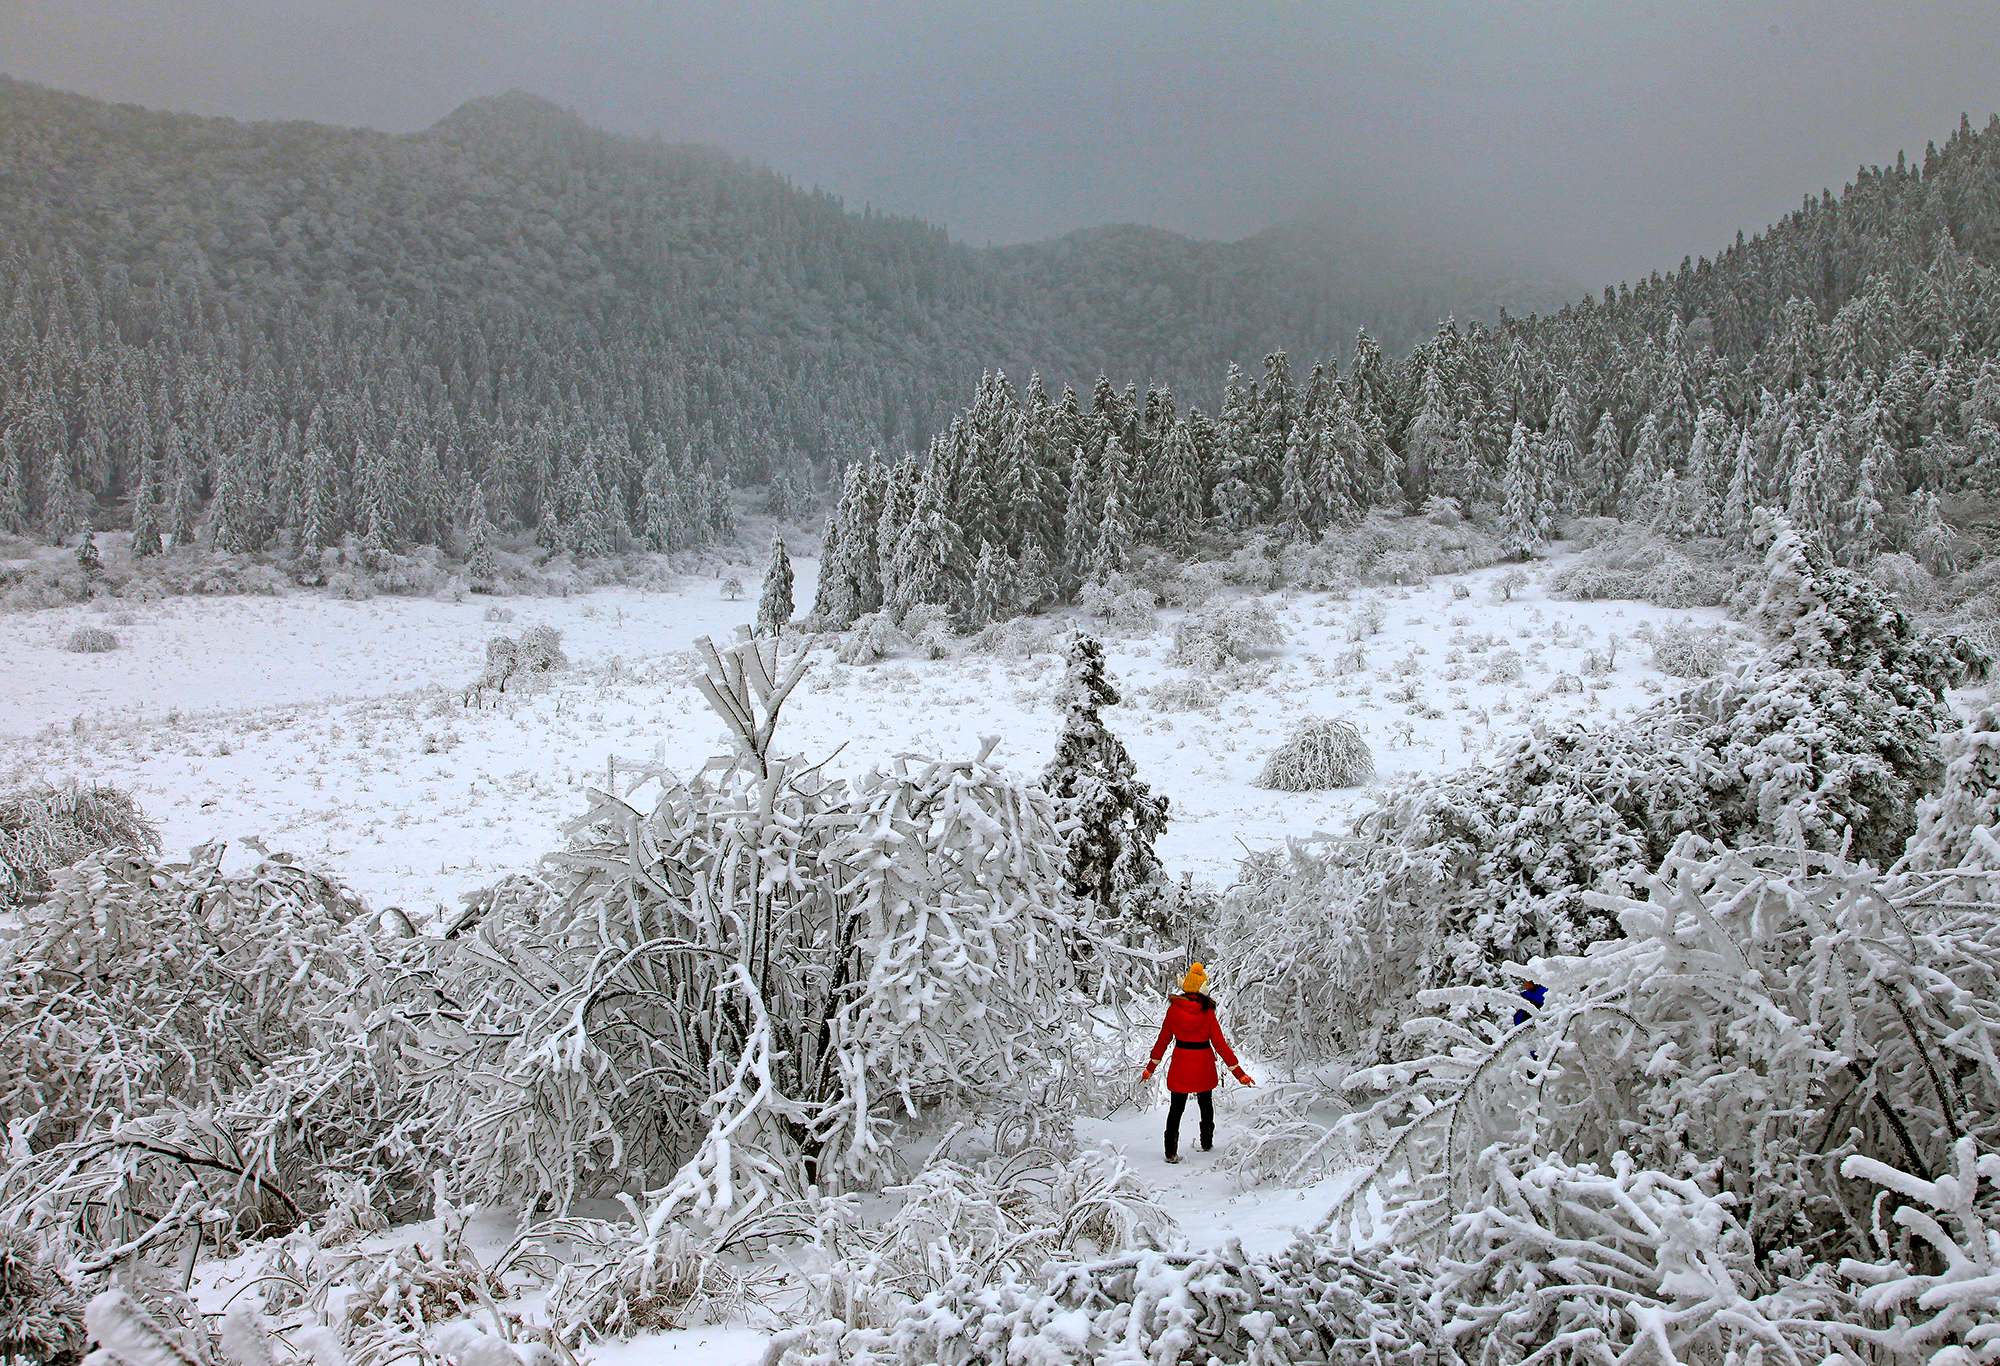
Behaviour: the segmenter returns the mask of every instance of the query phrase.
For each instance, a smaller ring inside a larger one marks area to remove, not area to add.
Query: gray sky
[[[1139,221],[1206,237],[1238,237],[1300,213],[1327,212],[1363,228],[1431,225],[1476,249],[1543,265],[1596,286],[1708,253],[1871,164],[1946,136],[1964,110],[1980,125],[2000,106],[2000,3],[1856,4],[1794,0],[1516,4],[1262,0],[1030,3],[675,3],[665,0],[0,0],[0,71],[113,100],[249,118],[301,118],[406,131],[426,126],[465,99],[517,87],[542,94],[611,129],[714,143],[847,198],[938,221],[971,243],[1025,241],[1104,221]]]

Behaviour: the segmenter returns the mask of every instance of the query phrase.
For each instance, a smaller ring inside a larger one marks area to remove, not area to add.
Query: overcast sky
[[[1480,251],[1540,264],[1592,285],[1676,266],[1684,254],[1709,252],[1873,164],[1947,136],[1963,110],[1980,126],[2000,105],[2000,3],[1850,4],[1787,0],[1522,4],[1248,0],[1135,3],[677,3],[667,0],[0,0],[0,71],[103,98],[248,118],[305,118],[408,132],[428,125],[465,99],[517,87],[544,95],[611,129],[714,143],[846,198],[941,222],[971,243],[1025,241],[1104,221],[1138,221],[1206,237],[1239,237],[1295,215],[1327,212],[1364,228],[1434,225]]]

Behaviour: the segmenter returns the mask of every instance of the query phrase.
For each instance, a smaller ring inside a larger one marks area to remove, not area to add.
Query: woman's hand
[[[1152,1060],[1147,1063],[1142,1072],[1141,1081],[1150,1080],[1157,1066],[1157,1060]]]
[[[1232,1069],[1235,1079],[1240,1083],[1247,1086],[1253,1086],[1257,1084],[1240,1066]]]

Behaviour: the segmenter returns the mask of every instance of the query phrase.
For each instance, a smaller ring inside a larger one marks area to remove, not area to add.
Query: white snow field
[[[104,780],[134,792],[173,855],[203,842],[259,840],[338,873],[377,907],[398,905],[418,923],[507,872],[531,870],[585,807],[584,787],[628,781],[634,764],[691,772],[724,747],[723,728],[689,680],[695,638],[728,639],[756,614],[755,589],[729,602],[711,581],[689,580],[675,593],[606,590],[568,599],[466,599],[183,598],[128,605],[129,618],[78,608],[0,618],[0,782]],[[1510,601],[1497,600],[1504,567],[1338,599],[1312,593],[1264,595],[1287,639],[1266,657],[1209,679],[1220,699],[1202,710],[1158,711],[1147,693],[1188,673],[1170,664],[1173,612],[1144,638],[1106,638],[1110,670],[1126,701],[1104,713],[1148,782],[1174,804],[1160,851],[1168,870],[1226,886],[1244,851],[1339,825],[1369,790],[1285,794],[1252,785],[1268,754],[1305,715],[1352,720],[1372,747],[1379,781],[1465,766],[1521,728],[1564,717],[1620,715],[1678,684],[1655,670],[1644,635],[1671,622],[1721,623],[1720,610],[1672,611],[1629,602],[1569,603],[1547,599],[1539,583],[1554,561]],[[1054,648],[1020,660],[967,651],[956,658],[839,665],[827,649],[784,709],[777,747],[851,772],[905,753],[965,756],[996,734],[1002,764],[1032,775],[1050,758],[1060,720],[1051,698],[1063,666]],[[1199,1152],[1175,1168],[1162,1161],[1159,1105],[1077,1125],[1080,1142],[1115,1146],[1197,1245],[1275,1249],[1326,1211],[1343,1179],[1303,1189],[1245,1186]],[[573,666],[529,691],[465,701],[491,636],[541,623],[558,628]],[[756,1361],[766,1335],[748,1328],[699,1328],[593,1350],[599,1363]],[[60,646],[79,624],[109,624],[122,644],[106,655],[70,655]],[[222,1301],[233,1289],[234,1264],[204,1270],[202,1300]],[[1226,1151],[1241,1114],[1234,1087],[1221,1094],[1220,1144]],[[815,564],[799,561],[796,601],[811,602]],[[1357,643],[1353,627],[1378,610],[1381,628]],[[1226,1025],[1229,966],[1214,964]],[[492,1236],[504,1243],[512,1220],[492,1213]],[[486,619],[494,606],[514,612],[509,623]]]

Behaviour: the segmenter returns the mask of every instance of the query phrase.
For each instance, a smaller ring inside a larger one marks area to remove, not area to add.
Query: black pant
[[[1165,1153],[1170,1158],[1178,1154],[1180,1125],[1190,1093],[1171,1092],[1165,1132]],[[1212,1147],[1214,1128],[1213,1089],[1194,1094],[1199,1102],[1201,1148],[1205,1151]]]

